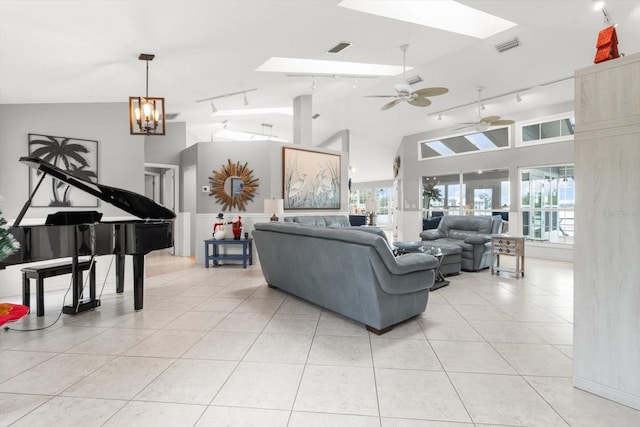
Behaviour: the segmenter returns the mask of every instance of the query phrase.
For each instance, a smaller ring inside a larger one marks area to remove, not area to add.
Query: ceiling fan
[[[406,69],[406,52],[408,48],[409,44],[405,44],[399,47],[403,52],[403,82],[394,85],[396,95],[369,95],[364,97],[387,98],[395,98],[382,106],[380,110],[387,110],[397,105],[402,102],[406,102],[411,105],[419,107],[428,107],[432,102],[426,97],[431,97],[446,94],[449,89],[442,87],[423,88],[412,92],[410,86],[406,81],[405,73]]]
[[[509,125],[515,123],[515,120],[505,119],[501,119],[500,116],[491,116],[481,117],[481,110],[483,109],[482,102],[481,93],[483,89],[482,86],[478,88],[478,114],[479,120],[475,122],[466,122],[458,123],[465,125],[456,129],[457,130],[473,126],[475,130],[480,132],[485,131],[492,126],[502,126]]]

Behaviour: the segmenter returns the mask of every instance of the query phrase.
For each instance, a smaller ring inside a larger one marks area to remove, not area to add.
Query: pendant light
[[[153,60],[156,55],[150,54],[140,54],[138,59],[146,62],[146,89],[145,96],[129,97],[130,130],[130,134],[135,135],[165,135],[165,123],[164,98],[153,97],[149,97],[148,93],[149,71],[149,61]]]

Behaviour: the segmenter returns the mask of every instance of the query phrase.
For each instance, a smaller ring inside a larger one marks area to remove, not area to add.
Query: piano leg
[[[143,293],[144,271],[144,254],[133,254],[133,268],[134,290],[134,307],[135,311],[143,309]]]
[[[124,293],[124,286],[125,264],[125,254],[115,254],[116,260],[116,293]]]
[[[82,270],[78,266],[78,257],[72,257],[72,267],[71,272],[72,278],[73,304],[64,306],[63,309],[63,313],[68,314],[75,314],[95,308],[100,306],[100,300],[95,299],[95,281],[92,281],[90,288],[90,298],[83,299],[83,277]],[[91,269],[95,268],[95,264],[90,266]],[[43,298],[38,300],[43,301]]]

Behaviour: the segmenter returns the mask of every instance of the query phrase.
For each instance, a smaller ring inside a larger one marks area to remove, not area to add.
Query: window
[[[371,194],[371,190],[366,189],[364,190],[355,190],[350,193],[350,204],[352,213],[357,214],[361,214],[366,210],[365,205],[367,200],[372,200]]]
[[[478,188],[474,190],[474,210],[479,211],[490,210],[492,206],[492,192],[491,188]]]
[[[539,118],[534,121],[522,122],[517,125],[518,146],[525,146],[537,143],[557,142],[569,140],[573,139],[575,124],[573,113],[564,113],[564,114],[548,117],[541,121]]]
[[[422,198],[423,217],[429,217],[435,212],[442,212],[446,214],[461,214],[492,215],[495,211],[508,210],[510,197],[509,174],[508,169],[496,169],[498,170],[478,171],[432,177],[422,177],[423,199]],[[427,199],[429,186],[439,190],[440,200]]]
[[[486,170],[463,173],[462,178],[466,191],[466,196],[463,200],[465,210],[465,214],[482,215],[493,215],[494,212],[502,210],[508,210],[509,192],[509,173],[508,169],[497,169],[495,170]]]
[[[521,169],[520,173],[522,234],[530,240],[547,241],[557,243],[573,244],[574,228],[574,197],[575,183],[573,169],[573,165],[560,165]]]
[[[393,209],[392,211],[393,199],[393,188],[388,188],[376,188],[375,192],[376,196],[376,200],[378,203],[378,209],[376,217],[376,223],[381,225],[390,224],[392,223],[392,217]]]
[[[509,136],[510,132],[508,127],[504,127],[480,132],[475,131],[471,133],[435,140],[423,141],[419,142],[419,159],[423,160],[425,159],[477,152],[501,149],[509,147]]]

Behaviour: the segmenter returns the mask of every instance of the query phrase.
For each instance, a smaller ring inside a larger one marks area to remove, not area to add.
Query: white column
[[[576,179],[574,289],[574,386],[640,410],[640,313],[638,306],[640,299],[640,266],[638,255],[640,251],[640,200],[638,189],[640,178],[640,151],[638,142],[640,135],[640,54],[635,54],[579,70],[575,73],[575,107],[576,129],[574,142]]]
[[[293,122],[294,134],[293,143],[306,146],[312,146],[312,95],[301,95],[293,99]]]

